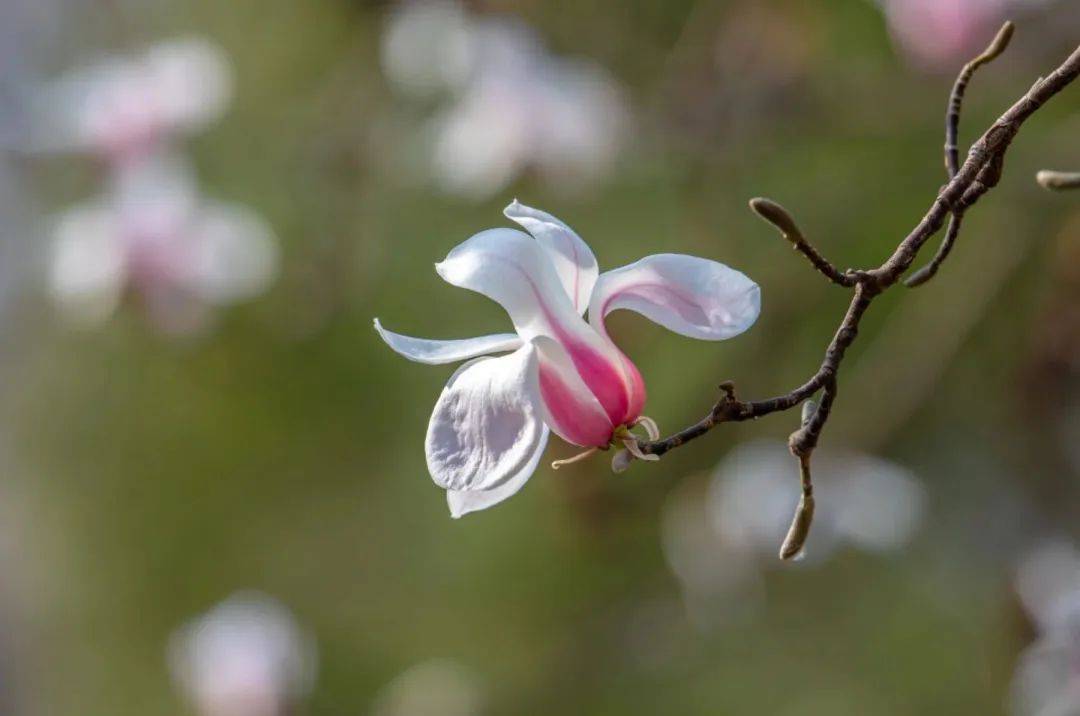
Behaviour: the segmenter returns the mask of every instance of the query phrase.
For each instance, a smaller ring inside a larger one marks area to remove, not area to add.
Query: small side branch
[[[945,165],[949,180],[954,179],[959,170],[958,131],[963,100],[967,86],[977,70],[995,59],[1005,51],[1013,35],[1014,25],[1010,22],[1006,22],[983,53],[966,64],[956,79],[950,95],[945,124]],[[948,257],[959,235],[963,217],[964,208],[958,207],[953,210],[945,236],[935,255],[927,265],[917,271],[904,281],[905,286],[913,288],[925,283],[935,276],[941,266]],[[991,163],[1002,160],[1003,154],[998,154],[991,158]]]
[[[904,285],[909,288],[914,288],[927,282],[936,275],[940,267],[949,256],[959,234],[963,217],[963,213],[954,213],[949,222],[945,236],[936,253],[930,262],[905,279]]]
[[[958,75],[951,92],[946,115],[946,123],[945,160],[948,176],[951,180],[959,170],[958,131],[963,99],[968,84],[975,73],[982,66],[991,62],[1003,53],[1011,40],[1015,28],[1012,22],[1007,21],[984,52],[966,64]]]
[[[765,198],[755,198],[750,200],[749,205],[757,215],[777,228],[785,238],[792,244],[793,248],[803,254],[816,269],[836,284],[846,287],[854,286],[855,280],[854,276],[840,271],[826,259],[811,245],[788,212],[776,202]]]
[[[1080,172],[1067,172],[1048,170],[1042,170],[1037,173],[1036,180],[1043,188],[1057,191],[1075,189],[1080,188]]]

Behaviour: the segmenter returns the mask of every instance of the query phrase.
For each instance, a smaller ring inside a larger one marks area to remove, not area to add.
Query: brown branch
[[[965,66],[951,94],[947,123],[946,161],[951,179],[938,193],[926,214],[878,268],[840,272],[808,243],[790,215],[774,202],[757,198],[750,203],[753,210],[777,228],[822,273],[836,284],[853,288],[853,296],[816,372],[803,384],[784,394],[756,402],[738,399],[733,382],[720,385],[722,396],[702,420],[662,440],[638,440],[640,451],[658,456],[701,436],[723,423],[744,421],[793,408],[821,391],[820,401],[807,407],[799,428],[789,437],[789,448],[799,462],[803,493],[780,554],[785,560],[794,557],[802,550],[814,511],[809,462],[837,395],[839,370],[846,352],[856,339],[862,317],[876,297],[896,284],[917,257],[922,247],[950,217],[951,225],[940,252],[945,254],[925,269],[931,277],[946,257],[959,232],[960,216],[999,182],[1007,150],[1025,120],[1080,75],[1080,46],[1050,76],[1039,80],[972,145],[962,166],[954,148],[960,108],[964,89],[976,69],[996,57],[1004,49],[1013,31],[1010,23],[1005,24],[987,51]]]
[[[1065,172],[1049,170],[1042,170],[1037,173],[1036,180],[1043,188],[1050,190],[1064,190],[1080,188],[1080,172]]]
[[[945,165],[948,179],[953,179],[959,170],[958,133],[961,109],[967,86],[975,73],[980,67],[996,59],[1008,46],[1014,31],[1014,25],[1007,21],[984,52],[964,66],[957,78],[951,92],[946,115],[945,130]],[[936,254],[928,264],[907,278],[904,283],[908,288],[914,288],[929,281],[948,257],[959,235],[963,217],[962,209],[953,212],[944,238]]]

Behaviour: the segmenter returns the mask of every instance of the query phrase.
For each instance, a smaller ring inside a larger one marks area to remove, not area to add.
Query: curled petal
[[[590,301],[589,320],[598,330],[603,331],[603,319],[610,312],[619,308],[632,310],[679,334],[704,340],[723,340],[737,335],[750,327],[760,313],[760,288],[743,274],[718,262],[679,254],[659,254],[644,258],[633,264],[601,274]]]
[[[659,461],[659,456],[651,453],[643,453],[640,449],[635,438],[631,437],[622,441],[626,449],[634,458],[645,461]]]
[[[548,435],[538,410],[539,399],[537,353],[534,346],[526,344],[510,355],[494,358],[480,358],[464,365],[452,376],[438,399],[429,424],[425,445],[428,469],[434,481],[442,487],[452,490],[489,490],[507,482],[528,465]]]
[[[584,314],[599,273],[597,261],[589,246],[568,225],[551,215],[524,205],[515,200],[504,211],[505,216],[524,227],[548,253],[564,288],[578,314]]]
[[[518,472],[496,487],[486,490],[447,490],[447,501],[452,517],[456,519],[466,514],[488,508],[505,500],[520,491],[535,471],[546,446],[549,434],[548,428],[544,425],[542,437],[529,460]]]
[[[649,440],[654,441],[658,440],[660,437],[660,432],[656,421],[649,417],[645,416],[640,416],[633,426],[641,425],[646,431]]]
[[[537,242],[523,232],[511,229],[493,229],[478,233],[453,249],[443,261],[436,265],[436,270],[442,278],[453,285],[478,292],[497,302],[506,310],[519,333],[526,341],[540,334],[553,337],[560,331],[579,333],[590,332],[587,325],[577,316],[549,258]]]
[[[411,337],[389,331],[383,328],[378,318],[374,318],[374,328],[392,350],[412,361],[431,365],[462,361],[494,353],[516,350],[522,346],[521,338],[515,334],[498,334],[458,340],[431,340]]]

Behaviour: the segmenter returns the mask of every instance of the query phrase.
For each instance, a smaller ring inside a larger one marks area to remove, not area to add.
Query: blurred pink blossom
[[[231,72],[226,57],[214,46],[201,38],[188,38],[157,44],[139,56],[108,58],[60,79],[46,91],[43,121],[38,144],[47,149],[91,152],[113,164],[126,164],[151,154],[173,140],[200,130],[220,116],[231,96]]]
[[[50,274],[50,291],[68,317],[80,325],[96,325],[111,316],[126,291],[142,299],[151,318],[167,333],[189,333],[205,325],[208,307],[240,301],[264,291],[276,273],[277,252],[271,230],[258,216],[246,208],[200,197],[188,169],[175,157],[159,157],[118,173],[113,188],[106,196],[65,211],[56,223]]]
[[[896,44],[916,64],[926,69],[958,70],[959,66],[988,43],[997,27],[1003,22],[1009,0],[881,0],[891,33]]]

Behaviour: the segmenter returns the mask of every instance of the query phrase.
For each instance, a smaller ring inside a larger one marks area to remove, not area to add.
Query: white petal
[[[374,328],[392,350],[412,361],[431,365],[455,362],[470,359],[495,353],[515,350],[521,347],[523,341],[516,333],[496,334],[467,339],[451,340],[433,340],[411,337],[389,331],[383,328],[378,318],[374,318]]]
[[[480,358],[464,365],[452,376],[438,399],[429,424],[425,445],[428,469],[434,481],[448,490],[487,490],[505,483],[527,466],[548,434],[539,413],[538,361],[535,348],[529,343],[509,355],[497,358]]]
[[[599,273],[597,261],[589,246],[569,227],[554,216],[521,204],[516,199],[503,211],[506,216],[519,224],[532,234],[549,255],[561,281],[578,315],[583,314],[586,309]]]
[[[124,285],[126,268],[124,250],[120,236],[120,229],[116,215],[105,204],[89,204],[70,210],[61,217],[55,229],[52,262],[50,269],[50,290],[72,320],[83,325],[92,325],[109,317],[118,305]]]
[[[603,318],[612,311],[620,308],[632,310],[679,334],[705,340],[721,340],[735,336],[749,328],[758,317],[760,310],[760,288],[743,274],[718,262],[679,254],[659,254],[644,258],[633,264],[601,274],[590,301],[589,320],[598,330],[603,330]]]
[[[532,457],[526,465],[504,483],[490,490],[447,491],[447,502],[453,518],[459,518],[466,514],[488,508],[507,499],[521,490],[537,468],[545,448],[549,434],[548,428],[544,425],[542,438],[536,447]]]
[[[519,335],[526,341],[538,336],[557,338],[561,333],[592,342],[589,335],[599,338],[575,312],[548,255],[535,240],[523,232],[511,229],[492,229],[478,233],[453,249],[442,263],[436,264],[436,270],[442,278],[453,285],[478,292],[498,302],[508,313]]]
[[[195,269],[196,288],[198,293],[212,303],[225,304],[249,298],[262,293],[277,275],[278,252],[276,243],[270,228],[257,214],[240,206],[212,202],[196,215],[192,238],[197,242],[198,250]]]

